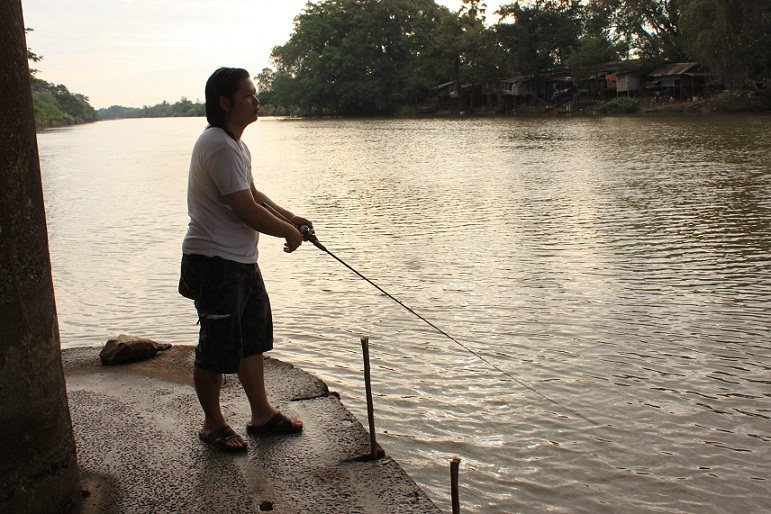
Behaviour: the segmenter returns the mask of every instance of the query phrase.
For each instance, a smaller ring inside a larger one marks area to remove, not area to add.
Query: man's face
[[[257,120],[259,109],[259,101],[256,96],[256,89],[251,79],[245,78],[238,83],[238,89],[234,95],[228,111],[228,119],[237,123],[245,127],[249,124]]]

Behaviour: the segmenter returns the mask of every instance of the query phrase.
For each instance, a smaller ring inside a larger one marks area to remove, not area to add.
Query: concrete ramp
[[[222,408],[228,422],[249,441],[248,453],[228,454],[212,450],[196,437],[203,418],[192,384],[193,346],[176,346],[148,360],[117,366],[102,366],[96,348],[67,349],[62,352],[83,488],[89,493],[84,499],[84,513],[148,513],[227,514],[256,512],[334,514],[440,513],[438,508],[392,458],[367,459],[371,453],[368,433],[319,378],[289,364],[271,358],[265,361],[266,382],[272,403],[283,412],[304,422],[302,435],[259,437],[246,436],[245,425],[250,417],[248,403],[236,376],[228,375],[222,394]]]

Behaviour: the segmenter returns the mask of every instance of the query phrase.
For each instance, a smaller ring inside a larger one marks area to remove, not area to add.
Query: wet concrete
[[[243,454],[228,454],[213,450],[196,438],[203,417],[192,384],[192,346],[176,346],[148,360],[117,366],[102,366],[95,348],[66,349],[62,353],[83,489],[89,493],[84,499],[83,513],[252,513],[269,511],[279,513],[437,513],[441,512],[392,457],[365,460],[371,453],[369,434],[320,379],[292,365],[273,359],[265,359],[266,384],[272,403],[284,413],[304,420],[302,435],[255,437],[244,434],[249,415],[248,403],[236,377],[228,375],[222,394],[223,412],[231,425],[249,441],[249,451]]]

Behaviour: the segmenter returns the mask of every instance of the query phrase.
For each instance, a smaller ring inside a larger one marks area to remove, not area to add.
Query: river
[[[282,253],[282,241],[264,236],[260,245],[260,263],[273,304],[277,338],[272,355],[314,373],[339,392],[345,405],[366,424],[360,337],[369,336],[378,440],[443,510],[450,512],[449,460],[460,456],[460,498],[464,513],[545,512],[766,512],[771,504],[771,116],[656,117],[304,120],[261,119],[243,135],[252,152],[257,187],[281,204],[313,220],[319,238],[331,252],[446,333],[435,330],[323,252],[306,243],[293,255]],[[38,137],[62,347],[97,346],[122,332],[174,344],[195,344],[198,329],[192,303],[176,294],[181,241],[187,224],[185,197],[189,153],[206,120],[189,118],[110,121],[43,132]]]

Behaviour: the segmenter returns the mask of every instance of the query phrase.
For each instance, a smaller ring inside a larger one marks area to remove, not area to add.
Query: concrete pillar
[[[0,0],[2,19],[0,26],[0,512],[49,513],[78,512],[81,505],[80,481],[61,359],[59,336],[48,249],[46,224],[22,12],[20,0]]]

